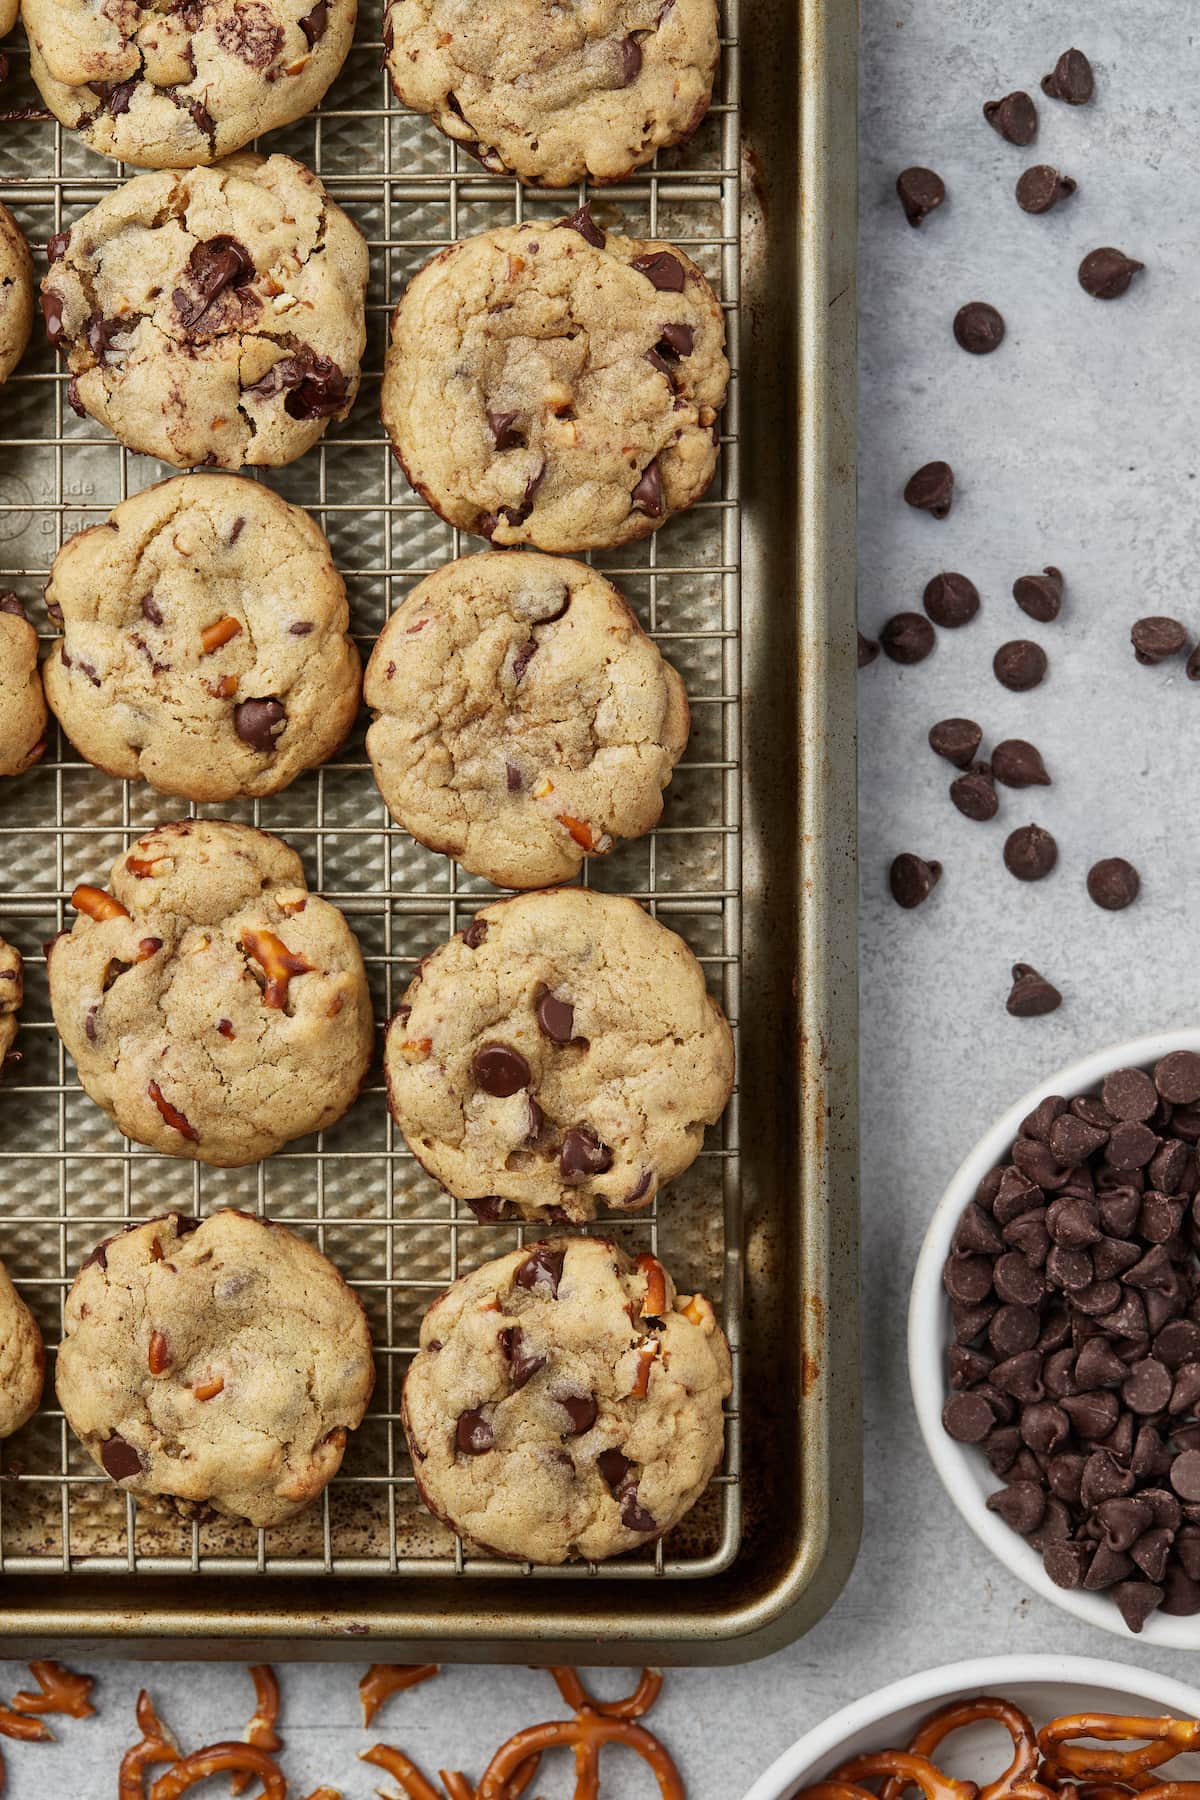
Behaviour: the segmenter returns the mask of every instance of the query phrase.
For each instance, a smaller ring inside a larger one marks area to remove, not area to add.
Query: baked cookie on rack
[[[513,1251],[458,1279],[429,1309],[421,1325],[419,1351],[404,1381],[403,1417],[419,1491],[432,1512],[480,1551],[518,1560],[554,1565],[576,1558],[600,1560],[634,1549],[670,1530],[698,1500],[721,1461],[724,1437],[723,1403],[731,1391],[731,1355],[710,1303],[703,1295],[679,1296],[668,1273],[653,1255],[632,1258],[605,1239],[560,1237]]]
[[[550,552],[608,548],[645,536],[703,495],[717,466],[717,422],[729,378],[721,306],[700,269],[674,245],[605,233],[585,207],[557,224],[507,225],[448,246],[416,274],[393,315],[382,390],[382,418],[410,483],[444,519],[499,546],[529,544]]]
[[[38,636],[19,599],[13,593],[0,593],[0,777],[20,775],[39,762],[46,748],[47,713],[38,656]]]
[[[636,1211],[696,1159],[706,1126],[718,1120],[732,1092],[735,1059],[729,1025],[706,989],[703,970],[686,943],[631,900],[574,887],[518,896],[481,908],[468,928],[425,959],[389,1026],[384,1058],[391,1110],[417,1160],[454,1195],[470,1204],[481,1218],[499,1218],[508,1208],[524,1218],[590,1220],[601,1207]]]
[[[9,1437],[23,1426],[35,1412],[40,1402],[43,1388],[45,1360],[42,1336],[35,1320],[0,1262],[0,1440]]]
[[[19,8],[19,0],[0,0],[0,37],[7,35],[15,26]]]
[[[16,949],[0,937],[0,1082],[3,1078],[5,1066],[12,1052],[18,1029],[18,1018],[24,999],[23,959]]]
[[[663,148],[687,139],[708,111],[718,59],[717,0],[603,0],[586,8],[564,7],[549,0],[497,0],[485,6],[464,6],[460,0],[389,0],[384,31],[388,71],[401,102],[424,114],[493,173],[513,172],[526,180],[557,188],[585,180],[602,183],[621,180]]]
[[[34,317],[34,273],[31,255],[24,236],[10,211],[0,203],[0,385],[10,376],[28,345]]]
[[[67,542],[54,561],[46,593],[48,610],[63,632],[43,667],[47,698],[68,737],[89,761],[117,777],[146,780],[161,792],[207,803],[273,794],[333,754],[350,734],[360,698],[361,664],[351,637],[345,589],[325,537],[311,517],[261,484],[240,477],[192,475],[154,485],[119,504],[106,523],[90,527]]]
[[[173,1214],[139,1223],[98,1246],[82,1267],[66,1303],[64,1336],[56,1361],[56,1390],[68,1423],[94,1460],[126,1492],[167,1501],[184,1516],[226,1515],[268,1527],[292,1518],[320,1494],[340,1467],[348,1434],[362,1421],[374,1384],[371,1336],[362,1305],[331,1262],[292,1231],[237,1211],[221,1211],[201,1221]]]
[[[316,107],[341,68],[353,38],[358,0],[133,0],[24,0],[23,16],[30,43],[32,75],[50,111],[100,154],[148,168],[189,168],[225,157],[264,133],[304,116]]]
[[[53,1016],[85,1090],[128,1137],[166,1154],[225,1167],[257,1162],[292,1140],[333,1124],[353,1104],[368,1070],[373,1042],[372,1008],[359,947],[340,910],[307,889],[300,859],[282,840],[248,826],[200,819],[163,825],[117,857],[110,875],[111,891],[81,885],[71,897],[79,915],[72,930],[56,939],[47,958]]]
[[[391,616],[371,656],[365,695],[376,716],[365,741],[378,784],[393,817],[423,843],[453,857],[469,871],[504,886],[527,889],[573,878],[586,854],[604,854],[618,838],[640,837],[659,820],[664,788],[687,742],[689,713],[683,681],[643,631],[618,589],[587,565],[531,552],[496,552],[460,558],[422,580]]]
[[[366,242],[311,171],[289,157],[242,154],[211,168],[138,175],[50,241],[51,269],[42,282],[41,301],[49,341],[67,355],[73,376],[68,391],[73,408],[104,423],[125,446],[184,468],[201,464],[225,469],[289,463],[318,441],[332,419],[347,416],[357,392],[365,334]]]

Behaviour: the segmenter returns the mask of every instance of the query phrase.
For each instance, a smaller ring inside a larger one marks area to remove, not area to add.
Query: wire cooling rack
[[[199,810],[109,778],[80,761],[58,732],[40,768],[0,787],[0,931],[25,955],[27,996],[18,1045],[23,1058],[0,1089],[0,1253],[39,1317],[50,1353],[45,1410],[0,1452],[0,1574],[234,1574],[511,1577],[514,1566],[475,1556],[419,1506],[400,1424],[400,1387],[426,1305],[457,1274],[538,1234],[536,1227],[481,1225],[421,1172],[388,1116],[378,1060],[362,1097],[340,1125],[246,1170],[219,1170],[154,1154],[126,1141],[81,1090],[50,1018],[43,944],[72,919],[65,902],[77,881],[104,881],[111,861],[154,823],[200,811],[243,819],[285,837],[304,857],[310,883],[344,909],[363,946],[381,1033],[419,958],[464,925],[492,890],[392,827],[372,781],[360,731],[338,758],[268,801]],[[263,1532],[227,1521],[183,1522],[117,1492],[76,1444],[53,1400],[53,1354],[72,1277],[96,1241],[128,1221],[175,1209],[199,1215],[236,1205],[304,1232],[337,1263],[365,1304],[375,1336],[379,1380],[372,1408],[323,1500],[290,1525]],[[691,944],[737,1033],[740,926],[738,368],[739,184],[737,0],[725,0],[717,100],[697,136],[626,183],[592,194],[594,215],[610,229],[677,242],[703,267],[725,306],[733,378],[714,488],[696,507],[644,542],[592,560],[615,580],[687,683],[694,727],[657,831],[584,869],[592,886],[636,896]],[[546,195],[489,174],[394,99],[382,70],[382,0],[366,0],[347,65],[320,111],[258,147],[294,155],[316,171],[369,240],[368,342],[362,392],[350,418],[295,464],[265,475],[271,486],[318,517],[349,587],[353,630],[365,657],[385,619],[419,577],[480,545],[439,521],[408,489],[377,418],[388,318],[409,277],[445,243],[507,222],[559,218],[587,197],[586,189]],[[41,595],[52,557],[65,539],[171,469],[129,453],[66,404],[66,379],[39,331],[19,371],[0,391],[0,587],[17,591],[47,642],[53,637]],[[684,1290],[701,1287],[717,1299],[735,1354],[725,1462],[703,1502],[662,1544],[588,1572],[663,1579],[714,1575],[734,1561],[740,1539],[738,1095],[691,1170],[643,1214],[594,1225],[630,1250],[660,1253]],[[134,172],[97,157],[55,123],[0,119],[0,197],[18,217],[44,273],[41,246]],[[3,103],[38,106],[19,33]],[[575,1570],[528,1570],[541,1581]]]

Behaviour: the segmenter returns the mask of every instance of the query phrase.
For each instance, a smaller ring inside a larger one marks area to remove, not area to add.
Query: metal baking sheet
[[[858,1533],[853,567],[854,11],[850,3],[725,4],[718,103],[696,137],[629,181],[591,196],[608,227],[677,241],[703,266],[724,302],[734,374],[717,479],[706,499],[645,542],[593,559],[618,582],[689,687],[694,729],[657,832],[586,869],[593,886],[635,895],[693,946],[739,1037],[739,1091],[697,1162],[648,1212],[595,1227],[664,1259],[684,1288],[703,1287],[717,1302],[736,1354],[725,1463],[697,1511],[658,1546],[604,1566],[526,1570],[472,1555],[419,1507],[399,1423],[399,1389],[425,1305],[455,1275],[536,1231],[478,1224],[421,1173],[388,1118],[379,1069],[345,1121],[249,1170],[204,1169],[127,1144],[81,1091],[49,1017],[42,945],[64,924],[66,897],[152,824],[190,809],[91,770],[59,735],[40,768],[0,792],[0,929],[27,957],[22,1063],[0,1091],[0,1250],[55,1345],[72,1274],[97,1239],[131,1217],[236,1204],[308,1232],[360,1292],[376,1334],[380,1379],[372,1409],[323,1501],[286,1528],[181,1523],[114,1491],[79,1449],[53,1403],[0,1454],[0,1650],[50,1639],[193,1656],[253,1643],[257,1655],[423,1655],[502,1660],[725,1661],[774,1649],[819,1618],[848,1572]],[[265,478],[318,517],[347,581],[363,652],[417,578],[475,545],[435,518],[407,488],[377,419],[387,318],[411,273],[446,242],[517,218],[556,218],[586,195],[537,193],[488,174],[393,100],[381,69],[381,0],[368,0],[347,66],[320,112],[268,140],[313,167],[368,237],[372,263],[364,389],[351,418],[300,461]],[[269,801],[211,810],[277,831],[304,855],[310,883],[344,907],[363,945],[381,1026],[422,955],[460,927],[490,890],[388,825],[358,732],[341,756]],[[0,586],[16,589],[49,639],[41,587],[62,540],[170,469],[128,453],[66,405],[65,377],[40,341],[0,395]],[[52,124],[0,122],[0,196],[39,246],[125,176]],[[19,34],[14,55],[16,102],[33,102]]]

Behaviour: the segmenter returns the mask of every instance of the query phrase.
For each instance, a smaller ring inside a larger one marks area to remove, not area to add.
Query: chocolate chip
[[[1005,1488],[989,1496],[986,1503],[988,1509],[997,1513],[1013,1529],[1024,1537],[1035,1530],[1042,1521],[1045,1512],[1046,1498],[1044,1490],[1031,1481],[1015,1481]]]
[[[1110,246],[1095,249],[1086,255],[1079,266],[1078,279],[1081,286],[1090,296],[1103,300],[1113,300],[1124,295],[1130,286],[1133,276],[1144,269],[1144,264],[1128,257],[1122,251]]]
[[[631,494],[631,504],[650,518],[659,518],[664,513],[661,475],[658,462],[656,458],[648,463]]]
[[[1131,1368],[1121,1388],[1122,1399],[1136,1413],[1148,1415],[1158,1413],[1166,1406],[1172,1392],[1172,1377],[1166,1366],[1151,1356],[1135,1363]]]
[[[631,260],[630,266],[646,277],[654,288],[659,291],[682,292],[685,284],[685,272],[683,266],[676,257],[664,250]]]
[[[233,237],[218,236],[196,244],[189,258],[187,273],[197,292],[190,294],[184,289],[176,290],[173,298],[181,322],[186,330],[194,330],[217,299],[226,289],[242,287],[252,280],[256,272],[253,257],[247,248]]]
[[[1049,97],[1061,100],[1071,105],[1083,105],[1091,99],[1094,91],[1094,75],[1087,55],[1075,48],[1070,48],[1060,55],[1053,71],[1042,77],[1041,90]]]
[[[1019,963],[1013,965],[1011,990],[1006,1002],[1006,1010],[1015,1017],[1032,1017],[1045,1015],[1056,1010],[1062,1003],[1062,994],[1030,965]]]
[[[998,1257],[993,1269],[993,1285],[998,1296],[1003,1302],[1027,1306],[1037,1306],[1045,1293],[1045,1282],[1037,1269],[1020,1251],[1010,1250]]]
[[[910,477],[904,489],[903,499],[914,509],[926,511],[939,520],[945,519],[951,511],[954,492],[954,475],[950,464],[940,460],[925,464]]]
[[[1006,841],[1003,854],[1006,867],[1017,879],[1025,881],[1040,881],[1052,872],[1057,862],[1057,845],[1051,834],[1035,823],[1013,830]]]
[[[1188,1450],[1176,1458],[1171,1467],[1169,1477],[1171,1485],[1182,1500],[1193,1503],[1200,1502],[1200,1450]]]
[[[925,587],[923,595],[924,608],[936,625],[949,629],[959,628],[970,622],[979,611],[980,597],[975,584],[966,576],[956,572],[943,572],[934,576]]]
[[[1140,879],[1136,870],[1129,862],[1122,858],[1115,857],[1101,860],[1092,866],[1087,875],[1087,892],[1097,906],[1110,911],[1123,910],[1135,901],[1140,890]]]
[[[1155,1066],[1153,1080],[1158,1093],[1166,1100],[1173,1103],[1190,1104],[1200,1099],[1200,1054],[1192,1051],[1182,1050],[1166,1054]]]
[[[51,346],[57,346],[64,334],[63,311],[65,302],[63,296],[55,290],[43,287],[40,296],[40,300],[47,338]]]
[[[627,1476],[633,1465],[620,1450],[614,1447],[601,1452],[596,1459],[596,1467],[602,1478],[614,1494],[618,1493],[626,1483]]]
[[[669,322],[661,327],[659,349],[665,355],[669,350],[678,358],[683,358],[691,355],[694,347],[695,328],[684,322]]]
[[[296,354],[279,359],[260,379],[245,390],[247,394],[266,400],[285,394],[284,410],[293,420],[302,421],[334,416],[344,410],[350,399],[349,379],[330,358],[320,355],[309,346],[303,346]]]
[[[471,1066],[474,1079],[486,1093],[498,1098],[510,1097],[528,1086],[531,1079],[531,1071],[525,1059],[518,1051],[502,1043],[490,1043],[482,1046],[474,1053]]]
[[[1052,1401],[1041,1401],[1025,1406],[1021,1414],[1020,1431],[1024,1442],[1039,1455],[1049,1456],[1066,1441],[1071,1429],[1071,1422],[1064,1410]]]
[[[951,1387],[957,1389],[969,1388],[986,1379],[994,1367],[992,1359],[982,1352],[958,1345],[951,1345],[947,1354],[947,1367]],[[1035,1377],[1040,1364],[1040,1359],[1035,1351],[1026,1353],[1026,1358],[1032,1358]],[[1011,1364],[1025,1359],[1017,1358],[997,1367],[1008,1370]],[[1014,1392],[1012,1388],[998,1382],[1003,1392]]]
[[[592,220],[589,201],[577,209],[575,213],[557,221],[557,227],[575,230],[591,245],[596,248],[604,248],[606,244],[606,235]]]
[[[927,217],[944,203],[946,196],[945,183],[935,171],[919,165],[905,168],[896,179],[896,190],[909,225],[918,228]]]
[[[1149,616],[1134,622],[1130,635],[1137,661],[1143,665],[1154,666],[1180,653],[1185,646],[1187,633],[1185,627],[1177,620],[1164,616]]]
[[[286,725],[287,716],[284,707],[276,698],[263,699],[248,699],[234,708],[234,723],[237,736],[250,747],[261,754],[270,754],[277,748],[278,728]]]
[[[114,1483],[132,1478],[142,1473],[143,1463],[138,1451],[119,1434],[113,1434],[99,1446],[100,1461]]]
[[[1200,1611],[1200,1583],[1188,1577],[1181,1567],[1170,1566],[1163,1582],[1163,1596],[1159,1607],[1164,1613],[1174,1616],[1191,1616]]]
[[[1029,640],[1014,640],[1000,646],[993,659],[993,671],[997,680],[1010,691],[1021,692],[1029,691],[1041,684],[1047,672],[1048,660],[1041,646]]]
[[[960,308],[953,322],[954,336],[960,347],[972,355],[985,355],[994,352],[1000,345],[1005,335],[1005,322],[999,311],[988,303],[973,300]]]
[[[563,1045],[570,1043],[574,1036],[574,1011],[573,1004],[558,997],[547,989],[537,1001],[536,1010],[537,1021],[542,1032],[554,1042]]]
[[[627,35],[621,40],[622,86],[629,87],[641,71],[643,60],[643,54],[637,38],[632,35]]]
[[[1015,190],[1017,203],[1024,212],[1035,215],[1047,213],[1061,200],[1076,193],[1077,185],[1074,179],[1062,175],[1050,165],[1038,164],[1026,169],[1018,179]]]
[[[1132,1067],[1111,1072],[1104,1080],[1101,1092],[1105,1107],[1118,1120],[1144,1122],[1152,1116],[1158,1103],[1158,1096],[1154,1083],[1143,1071]]]
[[[620,1514],[622,1522],[628,1529],[640,1533],[649,1533],[658,1530],[656,1521],[639,1503],[636,1486],[625,1489],[622,1496]]]
[[[859,630],[857,634],[857,667],[861,669],[873,663],[880,654],[880,646],[878,642],[868,638]]]
[[[477,915],[463,933],[463,942],[466,947],[473,949],[478,947],[486,939],[488,928],[487,920]]]
[[[556,1396],[557,1402],[567,1414],[570,1421],[570,1435],[581,1435],[589,1430],[595,1423],[598,1413],[597,1402],[592,1394],[578,1395]]]
[[[456,1442],[458,1450],[464,1454],[474,1456],[485,1454],[494,1447],[494,1432],[491,1424],[479,1409],[472,1409],[459,1414],[456,1425]]]
[[[565,1251],[552,1249],[544,1245],[538,1245],[519,1266],[514,1275],[516,1284],[533,1293],[540,1288],[547,1290],[550,1298],[557,1298],[564,1267]]]
[[[983,112],[988,123],[1007,141],[1021,147],[1027,146],[1036,135],[1038,123],[1036,106],[1027,92],[1017,90],[998,100],[984,103]]]
[[[992,771],[996,780],[1009,787],[1020,789],[1035,785],[1050,785],[1051,781],[1040,753],[1035,746],[1024,739],[1003,740],[994,748],[991,760]]]
[[[305,636],[311,634],[314,628],[313,622],[308,621],[295,621],[289,627],[289,634],[299,636]]]
[[[516,411],[496,412],[489,408],[484,411],[496,449],[502,450],[525,444],[520,432],[513,432],[511,428],[518,415]]]
[[[1082,1585],[1090,1555],[1088,1549],[1082,1544],[1074,1542],[1050,1543],[1043,1552],[1043,1566],[1048,1576],[1056,1585],[1065,1589],[1073,1589]]]
[[[613,1165],[613,1152],[587,1124],[568,1129],[564,1134],[559,1155],[559,1165],[562,1178],[569,1182],[584,1180],[591,1176],[606,1173]]]
[[[545,1367],[548,1361],[547,1354],[532,1350],[518,1325],[501,1334],[503,1346],[510,1360],[513,1391],[518,1391],[526,1385],[533,1375]]]
[[[1102,1541],[1095,1552],[1084,1580],[1084,1588],[1094,1591],[1101,1591],[1127,1579],[1133,1567],[1131,1559],[1123,1553],[1112,1550]]]
[[[300,19],[299,24],[310,47],[314,46],[326,32],[328,22],[329,0],[317,0],[317,3],[308,14]]]
[[[905,665],[914,665],[924,660],[935,648],[935,635],[933,626],[923,614],[912,612],[901,612],[890,618],[885,624],[881,633],[881,643],[885,654],[893,661]]]
[[[514,655],[511,667],[512,680],[519,682],[523,677],[538,648],[537,640],[531,637],[518,647]]]
[[[978,822],[985,822],[994,817],[998,810],[999,802],[992,779],[990,767],[987,763],[982,763],[952,781],[949,791],[952,802],[964,816]]]
[[[1037,1313],[1029,1308],[1012,1304],[1000,1306],[988,1325],[988,1339],[997,1355],[1003,1360],[1033,1347],[1039,1336],[1039,1322]]]
[[[889,883],[892,896],[898,905],[911,910],[925,901],[941,877],[942,865],[936,861],[927,861],[913,853],[902,853],[893,860],[889,875]]]
[[[1135,1634],[1140,1633],[1147,1619],[1159,1606],[1164,1596],[1164,1590],[1152,1581],[1128,1580],[1116,1583],[1109,1590],[1118,1607],[1127,1626]]]
[[[1012,588],[1013,597],[1020,608],[1029,616],[1042,623],[1053,622],[1059,615],[1064,587],[1064,579],[1060,570],[1053,566],[1047,566],[1042,575],[1026,575],[1018,577]]]
[[[942,1422],[947,1434],[958,1442],[981,1443],[994,1426],[994,1415],[985,1400],[975,1393],[957,1393],[950,1396],[943,1407]]]

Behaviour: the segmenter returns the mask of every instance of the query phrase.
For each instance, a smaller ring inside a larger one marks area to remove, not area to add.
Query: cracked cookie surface
[[[229,155],[263,133],[302,117],[317,105],[342,66],[353,37],[358,0],[103,0],[24,0],[23,16],[30,42],[31,73],[49,109],[98,153],[147,168],[190,168]]]
[[[25,351],[31,335],[34,311],[33,287],[34,275],[32,260],[25,238],[13,216],[4,205],[0,203],[0,385],[8,379]]]
[[[0,1262],[0,1440],[9,1437],[23,1426],[35,1412],[40,1402],[43,1387],[45,1358],[41,1333],[30,1311],[15,1289],[2,1262]]]
[[[47,713],[39,664],[37,633],[16,596],[0,592],[0,777],[20,775],[40,761],[46,746]]]
[[[23,960],[19,952],[0,937],[0,1081],[3,1080],[5,1062],[13,1048],[18,1029],[18,1017],[24,1001]]]
[[[389,0],[385,28],[388,70],[400,101],[426,115],[494,174],[510,170],[525,179],[556,188],[582,180],[616,182],[652,158],[656,150],[689,138],[708,110],[718,57],[718,29],[716,0],[599,0],[583,9],[540,0]]]
[[[652,828],[662,811],[662,792],[687,741],[689,714],[682,678],[659,654],[615,586],[584,564],[515,550],[460,558],[421,581],[387,622],[368,665],[365,698],[377,715],[365,740],[377,782],[393,817],[422,842],[499,885],[522,888],[553,884],[576,875],[585,854],[603,854],[618,837],[637,837]]]
[[[659,1188],[690,1166],[701,1148],[705,1126],[718,1120],[733,1088],[733,1039],[721,1009],[706,991],[703,970],[684,941],[627,898],[567,887],[520,896],[483,907],[469,926],[426,959],[388,1028],[385,1065],[391,1110],[415,1156],[431,1175],[485,1218],[498,1217],[506,1207],[527,1218],[591,1219],[601,1206],[625,1211],[647,1206]]]
[[[601,232],[585,206],[569,222],[504,226],[449,246],[416,274],[394,313],[383,381],[382,418],[410,483],[445,520],[502,546],[526,543],[551,552],[612,547],[646,535],[704,494],[717,462],[717,419],[729,381],[720,304],[699,268],[675,246]]]
[[[307,889],[299,856],[279,839],[248,826],[209,820],[187,820],[158,827],[117,858],[111,870],[111,893],[85,885],[72,896],[79,915],[72,930],[55,940],[48,958],[51,1003],[56,1025],[78,1068],[81,1085],[128,1137],[164,1153],[226,1167],[257,1162],[292,1140],[331,1125],[347,1111],[367,1074],[373,1042],[373,1015],[359,946],[339,909]]]
[[[421,1325],[420,1349],[405,1379],[403,1413],[417,1484],[430,1510],[477,1548],[500,1556],[554,1565],[573,1558],[603,1559],[641,1546],[670,1529],[698,1500],[719,1464],[723,1447],[722,1403],[731,1391],[730,1354],[710,1304],[703,1296],[677,1296],[670,1276],[652,1255],[633,1260],[603,1238],[557,1238],[516,1250],[462,1277],[430,1307]]]
[[[370,1331],[361,1305],[336,1268],[307,1241],[280,1227],[237,1211],[221,1211],[200,1222],[174,1214],[140,1223],[98,1246],[81,1270],[66,1302],[64,1336],[56,1361],[57,1394],[69,1424],[97,1464],[128,1493],[170,1500],[186,1517],[212,1511],[265,1527],[290,1519],[319,1495],[341,1465],[347,1435],[363,1418],[374,1384]]]
[[[73,407],[105,424],[125,446],[184,468],[202,464],[232,470],[245,465],[279,465],[293,461],[322,436],[330,420],[347,416],[357,392],[365,334],[366,242],[309,169],[285,156],[262,159],[244,152],[215,167],[135,176],[50,242],[51,268],[42,283],[41,302],[49,340],[67,354],[72,374],[68,392]]]
[[[337,751],[353,725],[360,693],[360,659],[351,639],[345,589],[324,536],[310,516],[260,484],[235,476],[196,476],[159,483],[118,505],[107,523],[82,531],[58,552],[46,592],[48,609],[63,631],[43,669],[47,700],[74,744],[92,764],[125,779],[143,778],[162,792],[205,802],[274,793]]]

